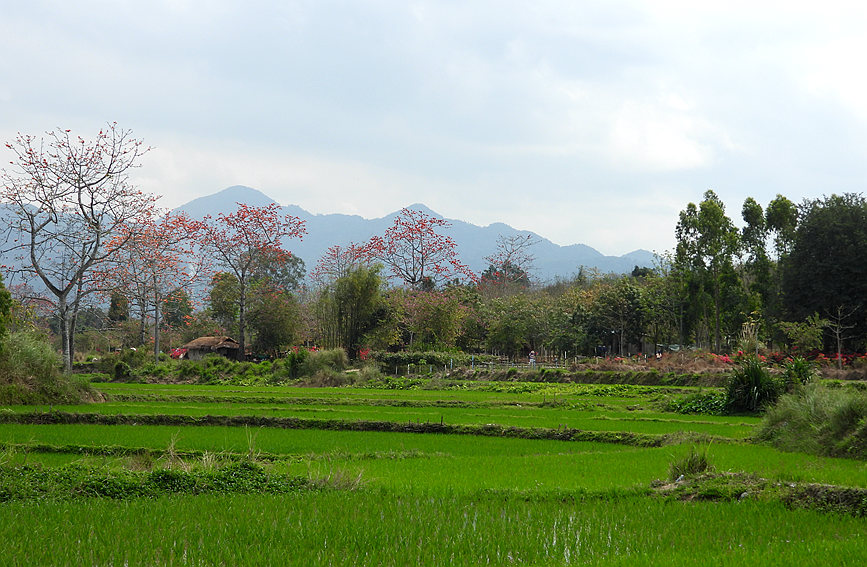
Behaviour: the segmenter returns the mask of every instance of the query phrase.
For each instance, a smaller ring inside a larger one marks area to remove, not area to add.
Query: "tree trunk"
[[[155,363],[159,363],[160,345],[160,303],[158,294],[155,295],[154,312],[154,359]]]
[[[714,331],[715,352],[720,354],[721,346],[720,328],[721,324],[720,303],[720,289],[718,276],[715,276],[714,295],[714,308],[715,312]]]
[[[68,375],[72,370],[72,354],[70,349],[71,345],[70,335],[71,335],[69,322],[68,306],[65,294],[58,298],[58,306],[57,310],[59,318],[59,322],[61,337],[61,347],[64,372]]]
[[[238,339],[239,345],[239,350],[237,358],[240,362],[246,359],[246,283],[245,278],[239,278],[239,335]]]

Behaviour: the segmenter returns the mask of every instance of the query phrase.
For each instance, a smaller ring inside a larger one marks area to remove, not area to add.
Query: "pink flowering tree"
[[[442,232],[451,225],[447,220],[428,215],[418,210],[404,208],[383,235],[374,237],[364,246],[364,254],[369,258],[382,262],[391,273],[392,277],[415,289],[420,289],[426,286],[434,286],[457,279],[475,281],[476,275],[459,260],[456,241]]]
[[[372,259],[366,252],[365,246],[351,242],[347,246],[336,245],[329,247],[325,253],[318,261],[315,267],[310,273],[311,279],[319,285],[328,285],[345,276],[358,267],[368,267]]]
[[[236,212],[226,215],[221,213],[216,219],[205,218],[202,245],[205,251],[210,253],[215,263],[237,279],[238,293],[239,356],[245,356],[248,293],[253,277],[263,262],[276,263],[289,261],[291,253],[283,247],[283,240],[289,238],[302,238],[306,231],[303,220],[293,216],[282,214],[277,204],[260,207],[251,206],[239,203]]]
[[[45,290],[59,321],[64,369],[68,372],[72,369],[75,321],[86,297],[100,290],[102,283],[95,275],[97,269],[118,251],[123,227],[150,213],[156,197],[144,194],[130,183],[129,174],[149,148],[113,123],[106,126],[91,140],[72,135],[69,130],[60,129],[47,133],[44,138],[20,134],[5,147],[12,152],[11,168],[2,170],[2,198],[12,212],[5,251],[19,253],[11,271]]]
[[[204,226],[201,222],[192,220],[183,213],[167,213],[158,218],[148,216],[137,222],[126,225],[113,241],[111,246],[117,246],[117,252],[100,274],[112,292],[119,293],[138,308],[141,324],[141,342],[144,342],[147,321],[149,317],[153,319],[154,359],[158,361],[160,341],[161,314],[165,304],[174,299],[178,291],[189,289],[202,278],[208,266],[204,256],[196,253],[196,245]]]

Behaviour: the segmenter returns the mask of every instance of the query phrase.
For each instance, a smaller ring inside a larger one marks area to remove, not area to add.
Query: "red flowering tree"
[[[496,252],[484,259],[490,264],[480,279],[480,284],[486,288],[494,288],[504,293],[509,288],[527,288],[530,284],[530,278],[529,274],[535,260],[529,249],[538,242],[530,233],[526,235],[498,236]]]
[[[135,189],[129,182],[129,173],[148,149],[128,131],[109,123],[92,141],[73,135],[67,129],[48,132],[44,138],[20,134],[5,146],[14,154],[10,169],[2,171],[3,199],[13,213],[6,242],[20,254],[12,271],[23,276],[26,281],[37,282],[44,288],[59,320],[64,367],[68,373],[72,367],[75,320],[86,296],[99,290],[101,283],[94,276],[95,270],[115,253],[120,246],[108,246],[122,231],[124,226],[147,214],[152,209],[155,198]]]
[[[111,244],[117,247],[117,252],[102,274],[112,291],[122,295],[138,308],[141,324],[141,342],[144,342],[147,321],[149,317],[153,319],[154,356],[158,362],[160,339],[161,315],[165,304],[174,299],[177,294],[195,284],[203,274],[207,265],[202,255],[196,253],[196,245],[204,226],[201,222],[192,220],[183,213],[168,213],[159,218],[151,216],[134,223],[126,224]]]
[[[285,238],[302,238],[306,231],[303,220],[293,216],[281,214],[278,204],[257,207],[239,203],[236,212],[226,215],[222,213],[215,219],[206,218],[203,227],[202,247],[213,256],[213,260],[221,267],[236,278],[238,289],[238,306],[239,356],[245,356],[248,293],[253,277],[264,261],[272,263],[290,260],[291,253],[284,248],[282,243]]]
[[[370,257],[366,252],[366,246],[350,242],[347,246],[334,245],[330,247],[318,261],[314,269],[310,272],[310,276],[313,281],[321,285],[327,285],[347,275],[353,270],[361,266],[369,266]]]
[[[458,279],[475,280],[475,276],[469,268],[460,262],[457,252],[457,245],[451,237],[444,235],[441,231],[450,227],[450,223],[444,219],[431,216],[417,210],[404,208],[394,220],[393,225],[387,229],[382,237],[375,236],[365,245],[364,252],[367,257],[381,261],[391,273],[393,277],[400,280],[410,287],[418,289],[428,285],[434,286],[443,282]]]

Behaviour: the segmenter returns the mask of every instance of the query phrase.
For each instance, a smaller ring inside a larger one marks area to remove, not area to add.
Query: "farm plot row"
[[[54,406],[53,411],[72,413],[97,413],[105,415],[183,415],[195,417],[212,416],[253,416],[354,421],[374,421],[453,424],[495,424],[527,428],[566,428],[593,431],[618,431],[658,435],[684,431],[723,438],[742,439],[751,435],[757,421],[755,418],[720,418],[708,419],[704,416],[682,415],[651,411],[627,411],[615,408],[580,406],[586,409],[573,409],[561,406],[547,407],[517,404],[505,407],[413,407],[361,404],[357,405],[320,403],[314,404],[256,404],[234,403],[172,402],[155,401],[151,402],[110,402],[96,405],[78,406]],[[32,413],[34,408],[27,406],[13,406],[8,410],[22,414]]]
[[[82,463],[123,466],[135,460],[144,448],[157,456],[165,454],[187,456],[194,464],[206,454],[218,457],[265,457],[274,465],[292,473],[326,475],[338,469],[378,486],[400,489],[422,488],[426,489],[595,490],[645,488],[654,479],[665,477],[670,460],[687,451],[689,444],[646,448],[606,443],[557,441],[476,436],[354,431],[290,430],[273,428],[68,425],[0,425],[0,437],[6,441],[6,460],[11,463]],[[707,448],[709,458],[720,471],[742,471],[781,481],[796,481],[867,487],[867,467],[862,461],[817,457],[794,453],[785,453],[761,445],[714,443]],[[66,448],[61,451],[46,451],[45,447]],[[112,451],[101,454],[99,448],[112,447]]]
[[[38,506],[16,503],[0,506],[0,561],[5,565],[384,565],[573,565],[802,565],[861,565],[865,550],[864,520],[785,508],[776,502],[672,502],[655,498],[626,496],[556,499],[444,494],[432,496],[366,490],[312,492],[275,496],[264,495],[169,497],[154,500],[45,502]]]
[[[766,565],[852,563],[867,551],[865,519],[783,507],[779,501],[756,500],[684,503],[656,495],[651,483],[667,476],[670,463],[688,453],[694,443],[677,443],[677,438],[715,439],[702,447],[717,472],[740,471],[780,484],[807,482],[867,488],[867,466],[859,461],[813,457],[743,442],[758,420],[744,417],[686,416],[655,410],[659,390],[559,394],[557,402],[534,393],[463,391],[260,388],[242,389],[108,384],[103,391],[128,400],[53,409],[112,417],[143,416],[138,425],[49,424],[13,423],[35,408],[0,408],[0,474],[3,467],[84,467],[106,477],[111,471],[208,470],[234,462],[255,462],[271,475],[315,480],[308,485],[329,487],[282,494],[177,494],[156,498],[13,501],[0,504],[0,564],[166,564],[441,565],[490,564],[735,565],[750,562]],[[144,425],[144,417],[227,416],[286,419],[319,415],[352,424],[372,419],[382,423],[450,422],[467,426],[464,434],[336,430],[332,429],[199,425]],[[492,422],[509,427],[579,428],[599,432],[650,436],[665,432],[668,445],[654,446],[468,434]]]

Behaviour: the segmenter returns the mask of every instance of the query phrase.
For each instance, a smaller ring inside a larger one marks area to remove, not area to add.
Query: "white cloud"
[[[642,247],[659,249],[670,243],[679,210],[709,187],[720,187],[734,199],[748,193],[765,203],[777,193],[801,195],[860,188],[866,174],[867,82],[859,71],[867,45],[865,9],[847,2],[745,2],[708,3],[668,0],[615,2],[542,0],[529,4],[501,2],[359,1],[336,7],[331,3],[209,2],[33,2],[9,5],[0,24],[0,102],[0,133],[38,132],[58,126],[92,133],[108,120],[117,120],[156,147],[135,175],[145,189],[165,195],[169,207],[234,184],[252,185],[284,203],[294,203],[314,212],[346,212],[374,218],[419,200],[445,215],[481,224],[503,221],[566,244],[584,242],[609,253]]]

